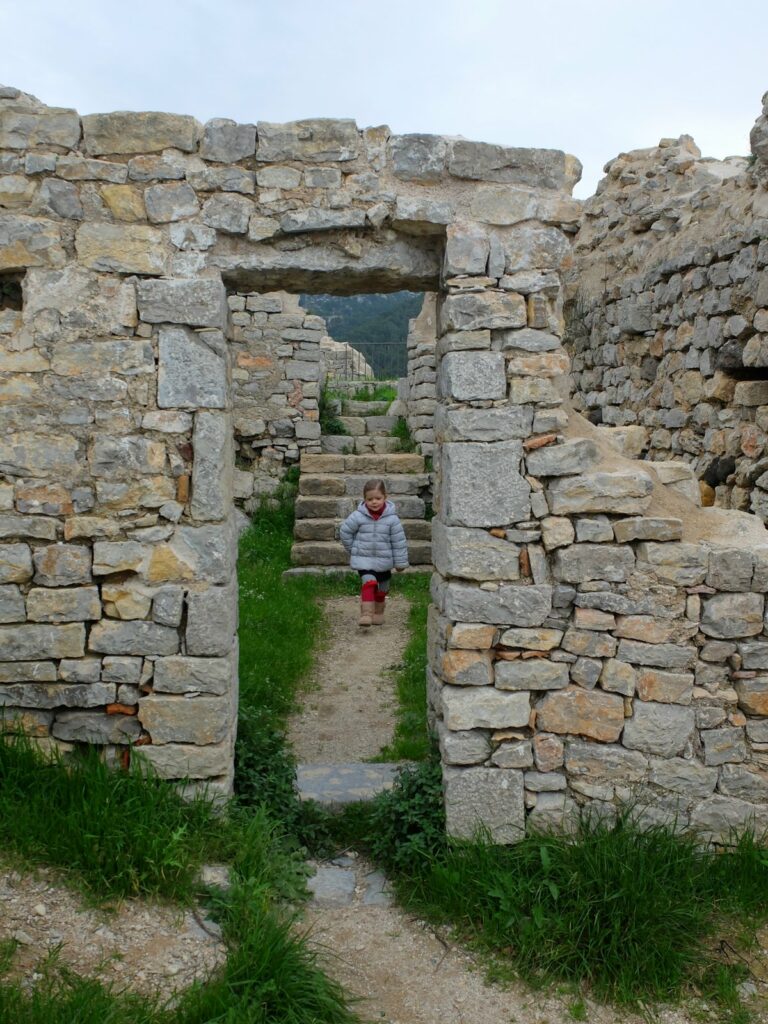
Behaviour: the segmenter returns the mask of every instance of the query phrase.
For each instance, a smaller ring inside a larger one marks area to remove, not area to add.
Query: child
[[[389,590],[392,569],[401,572],[408,566],[408,555],[406,537],[393,503],[387,500],[385,484],[380,478],[366,481],[363,490],[363,499],[356,510],[347,517],[340,527],[340,539],[350,557],[350,566],[360,574],[362,582],[359,626],[383,625],[386,594]]]

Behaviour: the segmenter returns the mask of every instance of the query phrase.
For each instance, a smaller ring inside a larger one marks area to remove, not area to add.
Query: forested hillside
[[[416,317],[421,309],[423,294],[403,291],[385,294],[364,294],[352,296],[317,295],[301,295],[301,305],[310,312],[326,319],[329,334],[337,341],[345,341],[363,354],[374,370],[377,377],[396,377],[406,375],[406,342],[409,319]]]

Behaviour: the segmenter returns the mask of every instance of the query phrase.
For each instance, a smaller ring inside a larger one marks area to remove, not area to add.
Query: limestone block
[[[248,232],[248,236],[249,240],[258,242],[273,237],[280,229],[279,221],[275,218],[263,217],[252,215],[249,221]]]
[[[227,583],[234,579],[237,555],[237,536],[233,516],[227,522],[201,526],[180,526],[167,546],[168,553],[178,559],[182,567],[186,566],[190,575],[183,574],[181,578],[220,584]],[[153,582],[165,582],[172,578],[164,573],[163,559],[156,564],[157,571],[153,573],[153,562],[147,572],[148,576]],[[169,568],[174,569],[172,563]]]
[[[562,640],[563,630],[548,628],[511,628],[503,631],[499,641],[501,645],[508,647],[539,651],[549,651],[559,646]]]
[[[719,729],[702,730],[700,734],[704,750],[704,761],[706,765],[713,766],[722,765],[727,763],[742,762],[746,760],[747,754],[744,729],[740,727],[727,727]]]
[[[227,738],[233,725],[233,705],[231,701],[218,697],[201,697],[161,696],[151,694],[140,700],[138,719],[151,736],[153,745],[162,745],[168,743],[191,743],[202,745],[222,743]]]
[[[57,713],[52,729],[52,735],[63,741],[96,744],[126,744],[137,738],[141,732],[141,726],[136,717],[124,715],[109,715],[100,712],[66,711]]]
[[[571,545],[576,537],[573,525],[570,519],[563,517],[553,517],[549,516],[542,519],[540,523],[543,544],[546,551],[550,552],[559,547]]]
[[[168,411],[162,410],[144,413],[141,423],[144,430],[173,434],[182,434],[192,430],[193,419],[191,414],[184,412]]]
[[[454,138],[449,143],[448,169],[453,177],[560,190],[568,189],[580,178],[581,166],[576,159],[558,150],[509,147]]]
[[[180,587],[166,587],[156,592],[152,601],[152,619],[159,624],[169,626],[179,626],[182,618],[184,601],[184,590]]]
[[[190,511],[193,518],[200,521],[223,520],[229,514],[233,499],[233,478],[234,456],[232,445],[232,421],[230,413],[201,411],[196,414],[193,441],[194,454]]]
[[[102,659],[102,670],[101,677],[104,682],[111,682],[129,685],[138,685],[141,679],[143,659],[137,656],[107,656]]]
[[[440,674],[445,683],[464,686],[489,685],[493,684],[493,671],[490,651],[454,650],[448,651],[443,655]]]
[[[106,616],[126,620],[145,619],[149,614],[151,606],[151,597],[131,583],[105,583],[102,587],[102,597],[104,604],[104,612]]]
[[[446,140],[440,136],[416,133],[389,137],[389,155],[394,176],[402,180],[425,182],[434,182],[439,181],[444,170],[447,152]]]
[[[318,231],[339,230],[354,228],[361,228],[365,226],[365,211],[360,209],[328,209],[312,207],[285,214],[279,219],[280,229],[287,234]]]
[[[638,563],[646,562],[653,573],[660,579],[682,586],[694,586],[702,583],[707,575],[709,560],[709,550],[702,545],[682,542],[657,543],[648,541],[637,544],[637,553]]]
[[[31,516],[27,517],[10,514],[0,514],[0,538],[9,539],[24,537],[41,540],[51,540],[56,538],[56,520],[47,517],[37,516]]]
[[[256,146],[256,126],[249,124],[239,124],[233,120],[222,118],[216,118],[209,121],[204,125],[199,154],[203,159],[225,163],[233,163],[255,154]]]
[[[17,661],[13,662],[0,663],[0,683],[29,682],[48,682],[55,681],[57,677],[56,666],[53,661]],[[79,664],[80,660],[75,663]]]
[[[2,175],[0,179],[0,207],[7,209],[26,206],[30,203],[37,189],[37,183],[33,180],[24,175]]]
[[[195,152],[202,127],[193,117],[159,112],[114,112],[110,113],[86,115],[82,118],[85,152],[92,156],[107,154],[143,154],[157,152],[166,149],[177,149],[186,152]]]
[[[581,474],[593,468],[599,460],[598,450],[594,442],[583,439],[577,439],[558,444],[548,446],[526,453],[526,461],[528,472],[535,476],[548,477]]]
[[[175,247],[183,251],[204,251],[211,248],[216,240],[216,231],[212,228],[196,222],[180,222],[171,224],[169,231],[170,240]]]
[[[566,236],[558,228],[538,226],[530,224],[520,224],[510,229],[503,236],[502,243],[505,255],[505,272],[510,274],[523,270],[559,270],[570,261],[570,244]]]
[[[26,619],[25,607],[25,603],[19,587],[15,584],[7,584],[5,585],[0,585],[0,623],[22,622]]]
[[[105,575],[120,572],[138,572],[144,563],[147,554],[147,550],[144,545],[136,541],[105,542],[96,542],[93,547],[93,566],[92,570],[94,575]]]
[[[103,344],[109,335],[122,334],[137,323],[134,281],[117,279],[110,275],[97,274],[72,262],[61,270],[30,269],[25,276],[25,314],[32,319],[35,315],[54,308],[58,318],[58,341],[82,341],[85,332],[99,338],[98,345]],[[91,343],[91,348],[97,348],[96,343]]]
[[[101,604],[97,587],[74,587],[66,589],[54,589],[34,588],[27,594],[27,616],[30,621],[55,623],[94,620],[101,618]]]
[[[570,779],[588,781],[592,783],[636,783],[643,780],[649,763],[643,754],[620,746],[569,739],[565,745],[565,763],[567,774]]]
[[[682,520],[674,518],[646,517],[621,519],[613,523],[614,536],[617,542],[625,543],[637,540],[644,541],[679,541],[682,537]]]
[[[759,635],[763,628],[764,598],[763,594],[745,593],[739,594],[726,593],[715,595],[703,601],[703,605],[700,628],[706,635],[721,639]]]
[[[236,687],[236,673],[231,657],[217,658],[176,656],[165,658],[158,658],[154,664],[153,691],[159,693],[184,694],[201,692],[220,696],[233,692]]]
[[[665,757],[673,757],[682,753],[690,740],[694,727],[694,709],[674,704],[634,701],[632,718],[628,719],[624,730],[623,743],[625,747]]]
[[[78,228],[75,243],[79,260],[84,266],[93,270],[127,274],[138,274],[157,275],[163,273],[171,250],[159,228],[137,224],[111,224],[104,222],[84,223]]]
[[[161,778],[172,779],[207,779],[228,774],[232,768],[231,742],[227,741],[223,743],[203,746],[169,743],[158,746],[152,745],[140,747],[134,751],[133,756],[147,761]]]
[[[499,768],[524,768],[533,766],[533,756],[531,740],[520,740],[513,742],[503,742],[498,745],[491,756],[491,762]]]
[[[552,605],[552,588],[548,585],[500,585],[497,590],[489,591],[467,583],[451,582],[445,586],[443,614],[455,621],[488,623],[529,627],[540,626],[550,613]]]
[[[225,330],[227,319],[226,291],[221,281],[212,279],[158,280],[139,281],[137,289],[139,314],[142,320],[149,323],[167,322],[202,327],[218,327]]]
[[[738,696],[739,707],[748,714],[763,716],[768,716],[768,676],[759,676],[753,679],[737,680],[734,685]]]
[[[519,578],[519,547],[503,539],[494,537],[484,530],[445,526],[440,520],[434,520],[432,527],[432,558],[436,569],[444,575],[477,580],[515,580]]]
[[[760,804],[768,805],[768,773],[757,769],[751,769],[739,764],[725,763],[721,769],[718,790],[725,795],[730,796]]]
[[[488,687],[464,687],[444,686],[441,691],[442,710],[445,723],[448,728],[455,731],[483,728],[501,729],[505,728],[527,726],[530,715],[530,694],[522,692],[504,692]]]
[[[693,694],[694,676],[689,673],[676,673],[668,672],[657,669],[644,668],[638,671],[636,679],[636,693],[641,700],[662,703],[671,703],[685,705],[690,705]]]
[[[489,242],[486,232],[474,223],[459,223],[454,221],[448,224],[446,235],[446,244],[443,269],[444,276],[448,278],[458,275],[481,275],[485,273],[489,252]]]
[[[247,231],[250,218],[255,211],[253,202],[243,196],[228,194],[218,194],[207,200],[203,205],[202,218],[203,222],[213,228],[229,234],[243,234]]]
[[[104,435],[95,438],[91,444],[88,455],[92,475],[96,477],[107,477],[111,479],[129,479],[137,474],[155,475],[162,472],[165,466],[166,448],[163,442],[150,440],[143,435],[116,436]]]
[[[60,226],[53,221],[17,214],[2,214],[0,218],[0,271],[9,270],[21,270],[32,267],[61,267],[67,259],[61,244]]]
[[[600,471],[582,474],[578,477],[567,477],[551,480],[547,486],[547,494],[551,512],[556,515],[592,512],[635,514],[644,512],[651,502],[652,482],[648,475],[639,470],[631,473]]]
[[[83,709],[103,706],[115,700],[115,685],[100,683],[76,684],[57,684],[42,682],[29,683],[13,684],[0,687],[0,706],[21,706],[25,708],[36,708],[47,709],[68,707]],[[71,628],[69,627],[33,627],[38,628]]]
[[[23,150],[49,146],[57,146],[68,150],[76,147],[79,141],[81,128],[79,115],[75,109],[52,107],[42,107],[35,110],[25,109],[19,104],[4,104],[0,114],[0,149]]]
[[[443,445],[442,454],[441,507],[442,516],[447,524],[456,526],[489,527],[509,524],[530,518],[530,485],[519,473],[522,450],[519,441],[506,441],[493,444],[463,443],[448,443]]]
[[[0,732],[22,734],[33,737],[49,737],[50,729],[54,716],[52,711],[32,711],[20,708],[3,707],[0,717]]]
[[[35,569],[34,582],[44,587],[63,587],[87,583],[91,583],[91,551],[87,547],[69,544],[55,544],[35,549],[33,558]]]
[[[232,192],[250,195],[255,193],[255,184],[256,176],[253,171],[248,171],[236,166],[230,166],[214,167],[206,166],[188,171],[187,180],[194,189],[200,191],[213,191]]]
[[[491,748],[488,733],[482,730],[465,730],[456,732],[446,729],[442,722],[438,722],[438,735],[442,759],[445,764],[463,765],[478,764],[486,760],[490,754]]]
[[[261,167],[256,173],[256,181],[261,188],[272,189],[296,189],[300,186],[302,175],[301,171],[295,168],[287,166],[272,166]],[[338,186],[341,184],[341,173],[337,172],[339,176]],[[311,169],[320,171],[329,169]]]
[[[696,799],[700,800],[709,797],[713,792],[718,779],[717,769],[705,767],[695,760],[680,758],[650,758],[651,770],[648,782],[668,791],[677,793],[689,800]]]
[[[237,600],[237,588],[235,584],[224,587],[211,587],[201,592],[187,594],[188,609],[186,629],[186,647],[188,655],[217,656],[226,656],[231,652],[237,628],[238,615]]]
[[[519,771],[480,767],[458,768],[446,767],[443,772],[446,815],[446,828],[449,835],[459,838],[472,839],[481,828],[487,831],[494,843],[514,843],[523,838],[525,833],[525,815],[523,781],[522,775]]]
[[[226,359],[220,351],[209,344],[205,332],[197,333],[181,327],[160,330],[157,404],[161,408],[226,408],[228,392]]]
[[[528,691],[561,689],[567,686],[569,681],[569,670],[567,664],[552,662],[538,658],[529,660],[499,661],[495,664],[495,685],[500,690],[524,690]]]
[[[126,182],[128,175],[128,170],[125,164],[93,159],[85,159],[76,154],[71,156],[59,156],[55,165],[56,176],[69,181],[98,181],[122,184]]]
[[[578,656],[593,658],[613,657],[616,653],[617,641],[609,633],[569,627],[563,638],[562,645],[563,649]]]
[[[731,841],[734,833],[742,833],[748,829],[757,834],[764,833],[768,824],[768,814],[765,805],[757,805],[728,796],[714,795],[697,806],[692,813],[690,826],[706,839],[710,839],[726,844]]]
[[[624,704],[621,696],[606,693],[596,690],[589,691],[573,686],[546,695],[538,705],[537,728],[546,732],[586,736],[604,742],[615,742],[619,737],[624,726]]]
[[[155,365],[152,342],[126,339],[117,341],[81,342],[57,345],[54,350],[51,367],[55,373],[65,376],[78,376],[84,374],[107,374],[116,373],[131,376],[154,373]]]
[[[98,653],[128,655],[175,655],[179,649],[179,639],[177,630],[150,622],[138,621],[120,621],[102,620],[92,627],[89,639],[89,649]]]
[[[625,696],[633,696],[636,684],[636,671],[632,666],[614,659],[608,659],[604,663],[599,679],[600,685],[606,691],[619,693]]]
[[[456,402],[503,398],[506,394],[505,362],[502,354],[494,352],[448,352],[441,361],[438,378],[438,395]]]
[[[768,381],[757,380],[755,381],[740,381],[735,385],[733,400],[733,404],[737,406],[741,405],[749,407],[767,405],[768,403]]]
[[[440,311],[440,333],[444,334],[451,331],[471,331],[487,329],[505,329],[523,327],[527,324],[527,315],[525,301],[520,295],[502,291],[487,290],[480,292],[448,295],[443,302]]]
[[[623,639],[619,641],[618,660],[641,666],[655,667],[667,669],[689,670],[694,667],[696,660],[696,652],[693,647],[668,643],[650,643]]]
[[[738,548],[713,549],[709,554],[709,567],[706,579],[707,585],[723,591],[750,591],[753,577],[754,561],[752,551]]]
[[[594,580],[602,580],[612,582],[624,582],[634,567],[634,555],[631,548],[627,546],[581,543],[558,549],[555,553],[553,567],[555,579],[573,583],[581,583]]]
[[[262,162],[298,161],[311,163],[344,162],[355,159],[359,152],[359,134],[355,121],[348,119],[315,118],[279,124],[263,121],[257,123],[257,144],[256,159]]]
[[[61,625],[16,624],[7,626],[0,626],[0,661],[27,661],[50,658],[82,657],[84,653],[85,627],[79,623]]]
[[[614,631],[616,636],[651,643],[679,642],[694,636],[698,629],[698,622],[656,618],[646,615],[630,615],[619,617]]]
[[[442,235],[446,225],[451,222],[453,215],[452,205],[448,202],[421,197],[415,197],[397,196],[394,213],[392,217],[392,226],[397,230],[413,234],[435,234]]]
[[[466,441],[492,442],[526,438],[530,435],[533,416],[532,408],[509,405],[487,409],[448,409],[439,404],[435,411],[434,426],[436,439],[443,442]]]
[[[495,331],[493,337],[493,348],[504,353],[513,353],[519,373],[538,373],[538,368],[546,364],[524,363],[521,360],[521,352],[537,355],[551,353],[555,355],[554,365],[555,375],[568,372],[571,365],[567,355],[562,349],[560,339],[555,335],[541,330],[525,327],[519,330],[511,330]]]
[[[742,659],[742,668],[746,670],[753,670],[757,669],[762,670],[768,669],[768,643],[764,643],[759,641],[748,641],[738,644],[738,652]]]

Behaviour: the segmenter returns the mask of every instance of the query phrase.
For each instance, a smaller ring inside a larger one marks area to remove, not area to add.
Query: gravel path
[[[328,642],[320,655],[301,711],[290,719],[289,739],[299,762],[305,764],[337,763],[366,760],[375,756],[392,738],[395,721],[395,701],[393,676],[389,670],[398,663],[408,639],[406,627],[409,603],[401,594],[387,600],[385,625],[362,628],[357,625],[359,601],[352,597],[330,598],[323,603],[328,622]]]

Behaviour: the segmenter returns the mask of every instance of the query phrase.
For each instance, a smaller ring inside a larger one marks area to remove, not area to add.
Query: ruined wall
[[[409,322],[407,341],[407,376],[399,384],[398,397],[404,404],[405,416],[411,436],[417,444],[419,452],[427,457],[434,453],[434,414],[437,402],[437,295],[426,294],[420,314]]]
[[[273,493],[287,468],[298,463],[302,451],[319,452],[320,432],[318,402],[321,379],[321,343],[326,335],[325,321],[300,308],[298,296],[282,292],[262,294],[229,295],[228,304],[231,314],[231,343],[233,390],[233,417],[236,463],[234,484],[236,499],[244,501],[247,510],[252,510],[263,495]]]
[[[95,742],[123,755],[139,743],[163,776],[206,779],[225,790],[230,786],[237,684],[232,360],[238,345],[226,294],[414,290],[438,293],[435,432],[434,607],[430,616],[430,705],[441,739],[449,830],[465,836],[483,822],[501,842],[521,837],[528,820],[561,827],[580,802],[611,808],[638,788],[655,816],[681,807],[680,820],[719,835],[733,824],[765,824],[768,667],[766,532],[755,516],[696,508],[655,480],[653,471],[611,452],[565,404],[569,361],[563,345],[562,277],[581,210],[568,194],[579,173],[577,162],[559,151],[516,149],[426,135],[391,136],[387,128],[359,130],[350,120],[247,125],[152,113],[77,116],[5,88],[0,95],[0,270],[23,280],[23,308],[2,311],[0,342],[0,699],[7,728],[24,728],[46,743]]]
[[[768,335],[768,194],[765,181],[767,118],[763,114],[752,133],[753,157],[717,161],[703,159],[690,137],[661,141],[658,147],[623,154],[609,163],[596,195],[585,203],[583,223],[576,239],[570,289],[568,348],[572,355],[576,405],[596,421],[614,425],[638,424],[647,429],[644,447],[650,460],[684,459],[704,483],[704,500],[768,516]]]

